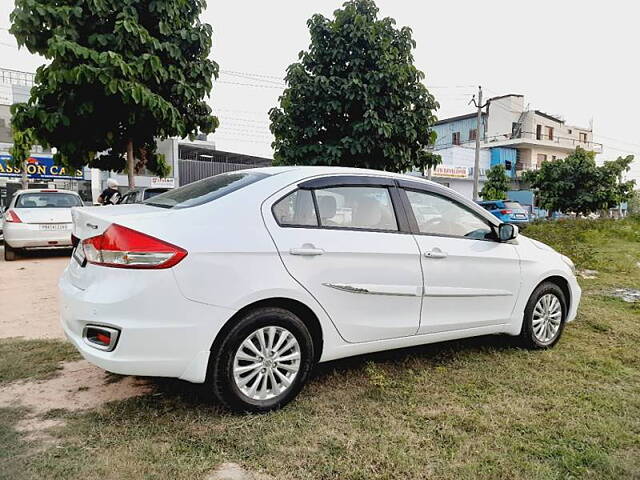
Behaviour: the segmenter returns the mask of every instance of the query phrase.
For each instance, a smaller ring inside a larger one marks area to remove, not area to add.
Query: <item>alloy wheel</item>
[[[301,355],[300,346],[295,336],[288,330],[279,326],[266,326],[255,331],[242,341],[235,354],[233,364],[233,377],[236,385],[241,392],[250,399],[260,401],[272,399],[281,395],[289,389],[300,369]]]
[[[559,331],[562,319],[562,305],[559,299],[553,293],[546,293],[538,299],[533,311],[532,326],[533,334],[538,341],[543,344],[550,344],[555,338]]]

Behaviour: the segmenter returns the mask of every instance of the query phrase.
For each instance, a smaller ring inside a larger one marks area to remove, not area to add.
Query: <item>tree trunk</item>
[[[133,143],[130,139],[127,144],[127,163],[128,185],[131,190],[135,187],[135,162],[133,152]]]
[[[22,164],[21,179],[21,184],[22,189],[27,189],[28,187],[28,178],[27,167],[27,163],[25,160]]]

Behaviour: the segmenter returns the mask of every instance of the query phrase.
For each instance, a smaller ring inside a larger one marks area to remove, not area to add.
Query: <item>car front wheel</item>
[[[305,324],[293,313],[285,309],[268,307],[255,310],[243,316],[228,333],[216,351],[212,351],[209,364],[208,381],[215,395],[220,402],[232,410],[243,412],[264,412],[280,408],[295,398],[306,382],[313,365],[314,349],[312,338]]]
[[[538,286],[531,296],[526,307],[520,337],[525,347],[536,349],[552,348],[559,340],[564,328],[567,311],[567,305],[565,295],[559,286],[551,282],[545,282]]]

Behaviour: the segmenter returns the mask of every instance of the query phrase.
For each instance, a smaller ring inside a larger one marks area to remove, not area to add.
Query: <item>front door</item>
[[[419,229],[415,236],[420,248],[424,282],[424,295],[419,333],[433,333],[507,324],[512,314],[520,287],[520,273],[519,258],[513,244],[497,242],[493,229],[488,221],[472,210],[450,198],[426,191],[406,190],[406,198]]]
[[[385,185],[376,184],[374,178],[363,185],[350,185],[344,180],[333,185],[325,181],[320,187],[296,189],[282,198],[264,204],[263,216],[287,270],[323,307],[344,339],[349,342],[363,342],[414,335],[418,329],[422,297],[422,278],[419,251],[411,233],[400,231],[392,197],[398,194],[392,181]]]

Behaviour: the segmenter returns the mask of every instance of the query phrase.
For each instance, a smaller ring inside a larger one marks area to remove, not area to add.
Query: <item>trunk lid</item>
[[[129,226],[137,220],[151,216],[162,215],[167,215],[170,210],[150,206],[142,204],[129,204],[127,205],[120,205],[93,207],[77,207],[72,209],[71,214],[73,221],[73,233],[78,239],[83,239],[99,235],[105,231],[112,223],[118,223],[125,226]]]
[[[36,224],[65,223],[72,223],[71,208],[41,208],[13,208],[13,209],[23,223]]]

